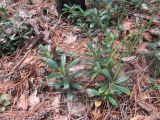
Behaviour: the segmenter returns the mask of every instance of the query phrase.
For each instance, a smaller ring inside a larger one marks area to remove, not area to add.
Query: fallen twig
[[[9,77],[18,66],[22,63],[23,63],[23,62],[29,53],[30,53],[31,49],[29,50],[28,50],[26,54],[24,56],[18,63],[19,64],[16,64],[10,72],[10,73],[7,74],[6,77]]]

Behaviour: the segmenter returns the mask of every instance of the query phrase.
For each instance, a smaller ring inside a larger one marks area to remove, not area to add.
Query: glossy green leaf
[[[106,15],[108,11],[106,10],[104,11],[99,15],[102,16]]]
[[[130,94],[130,90],[126,87],[121,86],[117,85],[114,85],[116,88],[124,93],[128,94],[129,95]]]
[[[91,23],[90,26],[90,28],[94,28],[96,24],[95,23]]]
[[[102,21],[106,19],[107,19],[108,16],[107,15],[103,15],[100,19]]]
[[[104,93],[106,96],[110,94],[108,90],[107,89]]]
[[[63,51],[64,50],[58,47],[56,49],[56,53],[59,54],[61,54]]]
[[[103,69],[103,73],[105,76],[106,77],[110,80],[112,80],[111,74],[110,73],[107,69]]]
[[[87,59],[86,58],[85,63],[92,63],[93,65],[94,61],[92,60]]]
[[[44,58],[42,58],[44,62],[45,60],[45,63],[51,67],[53,68],[51,69],[58,70],[59,68],[59,67],[55,61],[51,59],[43,57]]]
[[[97,9],[95,8],[92,9],[92,10],[95,15],[99,14],[98,13]]]
[[[155,79],[151,78],[149,80],[152,85],[155,85],[156,83]]]
[[[72,74],[72,77],[75,78],[80,77],[82,75],[82,71],[80,70]]]
[[[107,89],[108,86],[106,85],[99,88],[99,93],[104,93]]]
[[[73,83],[71,84],[72,88],[79,89],[79,90],[83,88],[80,84],[76,83]]]
[[[72,100],[73,99],[73,95],[69,90],[67,93],[67,98],[68,100]]]
[[[92,58],[93,54],[94,53],[85,53],[86,56],[91,56]]]
[[[129,76],[124,76],[122,77],[121,77],[117,80],[114,82],[117,84],[123,84],[127,82],[129,78]]]
[[[61,66],[65,66],[66,62],[66,55],[63,54],[61,57]]]
[[[79,62],[79,58],[77,59],[76,59],[70,63],[67,67],[67,69],[70,69],[71,68]]]
[[[86,10],[85,14],[86,12],[86,15],[91,15],[95,14],[96,16],[97,12],[97,9],[95,8],[90,9]]]
[[[108,96],[107,99],[109,100],[112,105],[117,106],[118,106],[118,105],[116,101],[112,96]]]
[[[120,94],[124,93],[118,89],[117,89],[115,85],[112,85],[111,88],[111,93],[110,94],[122,95]]]
[[[46,52],[46,50],[45,46],[41,45],[39,47],[41,52]]]
[[[94,53],[94,49],[91,42],[90,42],[86,44],[88,45],[87,46],[92,53]]]
[[[69,82],[66,80],[64,80],[63,83],[64,89],[69,89],[70,85],[69,87]]]
[[[95,62],[97,63],[95,64],[98,71],[102,70],[101,69],[100,63],[99,62]]]
[[[115,79],[116,81],[121,71],[121,69],[120,65],[117,65],[116,67],[116,71],[115,71],[113,80],[115,81]],[[112,64],[112,66],[113,66],[113,65]]]
[[[74,57],[74,58],[78,56],[79,55],[75,52],[72,51],[68,53],[70,55],[68,56]]]
[[[55,87],[56,89],[60,89],[62,87],[63,83],[61,82],[50,82],[49,81],[48,86]]]
[[[90,97],[96,96],[100,96],[100,94],[97,90],[93,89],[88,89],[87,92],[88,93]]]
[[[56,78],[54,79],[59,78],[57,79],[64,77],[62,75],[58,74],[51,74],[47,76],[47,79],[51,79]]]

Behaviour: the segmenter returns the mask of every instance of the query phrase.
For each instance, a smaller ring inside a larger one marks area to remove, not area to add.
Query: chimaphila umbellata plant
[[[44,46],[40,46],[41,53],[43,53],[42,61],[43,60],[52,70],[54,72],[47,76],[47,80],[49,80],[48,85],[53,87],[58,90],[62,90],[62,91],[66,92],[67,99],[72,100],[73,98],[73,92],[71,91],[78,89],[78,90],[82,89],[82,86],[75,80],[81,75],[81,71],[79,70],[73,73],[72,74],[69,70],[79,62],[79,58],[76,59],[71,62],[68,63],[66,58],[66,54],[65,53],[59,54],[57,55],[58,59],[51,56],[50,52],[47,51]],[[49,81],[52,80],[54,81]],[[58,53],[58,51],[56,52]]]
[[[97,41],[88,43],[88,48],[90,52],[87,53],[86,55],[87,55],[89,59],[86,60],[87,64],[92,68],[88,71],[92,71],[90,73],[91,78],[96,80],[96,87],[92,88],[89,88],[87,91],[89,95],[89,96],[94,97],[94,96],[98,97],[98,100],[106,101],[106,100],[110,101],[112,105],[116,106],[118,105],[115,99],[116,96],[123,94],[130,94],[130,90],[126,87],[124,85],[129,79],[129,77],[127,76],[120,76],[120,72],[122,67],[121,61],[119,60],[115,60],[114,57],[116,56],[117,52],[117,50],[112,48],[112,46],[116,37],[115,36],[111,36],[112,40],[107,40],[108,41],[107,46],[106,43],[103,41]],[[99,80],[98,77],[102,77],[103,79],[104,80]],[[110,38],[108,37],[106,37],[106,39]]]

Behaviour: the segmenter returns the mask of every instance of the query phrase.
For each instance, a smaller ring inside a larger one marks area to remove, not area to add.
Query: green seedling
[[[155,79],[151,78],[150,77],[149,83],[150,81],[151,89],[155,90],[159,90],[160,89],[160,85],[157,84]]]
[[[66,56],[65,54],[59,54],[58,59],[60,61],[58,61],[51,57],[51,55],[47,51],[44,53],[45,48],[41,46],[41,52],[42,50],[44,54],[43,55],[42,60],[49,66],[50,66],[53,71],[53,73],[51,73],[51,74],[47,76],[47,80],[55,80],[54,82],[52,81],[48,82],[48,85],[53,87],[58,90],[61,90],[67,93],[67,95],[66,93],[67,99],[72,100],[73,98],[73,92],[71,91],[75,90],[79,90],[83,88],[82,87],[79,83],[75,81],[81,74],[81,71],[77,71],[73,73],[72,74],[69,70],[79,62],[79,60],[78,58],[69,63],[67,63]]]
[[[106,100],[110,101],[112,105],[116,106],[118,105],[115,99],[116,96],[123,94],[130,94],[130,90],[126,87],[124,85],[129,79],[129,77],[127,76],[120,77],[120,73],[122,66],[120,60],[114,60],[114,58],[117,53],[117,51],[112,48],[113,41],[111,39],[110,43],[108,39],[108,45],[104,44],[107,42],[100,41],[95,43],[88,43],[88,49],[91,51],[85,55],[87,55],[89,59],[86,60],[87,64],[91,67],[90,72],[91,70],[90,74],[91,78],[96,80],[96,88],[89,88],[88,91],[89,96],[93,97],[94,96],[99,97],[97,98],[103,101],[107,101]],[[98,80],[98,76],[103,76],[104,80],[100,81]]]
[[[4,112],[11,103],[9,98],[7,94],[2,94],[0,97],[0,104],[1,106],[0,111],[3,112]]]

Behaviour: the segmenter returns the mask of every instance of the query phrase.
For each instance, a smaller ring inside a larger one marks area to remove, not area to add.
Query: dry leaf
[[[93,119],[95,120],[99,120],[102,116],[101,110],[99,109],[95,109],[95,110],[91,112],[93,116]]]
[[[59,113],[60,103],[61,94],[56,95],[53,99],[52,106],[53,106],[56,113]]]
[[[27,21],[27,23],[28,23],[32,26],[36,34],[39,34],[40,33],[39,28],[39,26],[37,24],[37,20],[35,19],[29,19],[25,21]]]
[[[158,114],[153,114],[155,113],[151,114],[152,115],[148,116],[146,120],[160,120],[159,112]]]
[[[123,30],[130,30],[132,27],[132,23],[128,21],[125,21],[123,24]]]
[[[144,52],[148,53],[149,52],[147,48],[148,46],[148,44],[147,43],[144,43],[137,45],[136,49],[136,53],[140,53]]]
[[[158,79],[156,80],[158,85],[160,84],[160,79]]]
[[[136,116],[130,119],[131,120],[159,120],[159,117],[158,116],[153,114],[154,115],[146,116],[140,115],[136,115]]]
[[[30,56],[28,57],[24,60],[23,64],[26,64],[31,63],[32,59],[33,61],[34,56]]]
[[[50,32],[47,30],[43,32],[44,36],[44,40],[48,41],[49,40]]]
[[[40,99],[41,98],[37,97],[37,90],[35,90],[29,97],[29,104],[31,108],[29,109],[32,110],[39,102],[40,104]]]
[[[136,17],[147,19],[151,19],[151,16],[148,15],[135,13],[136,14],[132,14]]]
[[[40,5],[43,3],[42,0],[34,0],[32,1],[34,5],[36,2],[39,6]]]
[[[147,32],[143,32],[142,35],[145,40],[150,41],[151,41],[151,37],[149,33]]]
[[[29,105],[29,102],[26,96],[24,95],[26,94],[22,94],[19,99],[19,102],[17,103],[17,107],[23,109],[23,110],[27,110]]]
[[[96,100],[95,103],[96,108],[97,107],[101,106],[102,102],[101,100]]]
[[[77,39],[77,34],[75,37],[72,33],[68,33],[70,34],[64,36],[66,37],[64,41],[67,45],[68,44],[75,43]]]
[[[31,16],[38,14],[37,13],[37,11],[33,9],[28,12],[32,15]]]
[[[136,57],[137,56],[131,56],[127,57],[123,57],[122,60],[122,61],[127,62],[134,60]]]
[[[126,47],[122,45],[122,43],[117,40],[113,43],[112,48],[117,49],[119,50],[117,51],[123,51],[121,50],[126,49]]]
[[[69,110],[70,115],[74,114],[75,116],[75,114],[84,113],[84,112],[86,108],[84,104],[81,102],[76,100],[79,99],[75,97],[74,96],[73,101],[71,101],[67,102],[68,112]]]
[[[145,120],[145,116],[139,115],[136,116],[130,119],[131,120]]]
[[[96,79],[99,81],[102,81],[106,79],[105,77],[101,75],[102,76],[98,76]]]
[[[138,96],[138,101],[146,100],[151,98],[150,93],[148,92],[143,92],[138,95],[139,97]],[[148,77],[148,79],[149,79],[149,78]]]
[[[54,120],[68,120],[68,117],[66,115],[64,116],[57,114],[54,116]]]
[[[156,108],[152,105],[148,103],[143,101],[139,101],[137,104],[144,110],[148,112],[148,114],[155,113],[157,112]]]
[[[32,16],[29,16],[27,12],[21,9],[19,11],[19,16],[23,18],[28,18]]]

